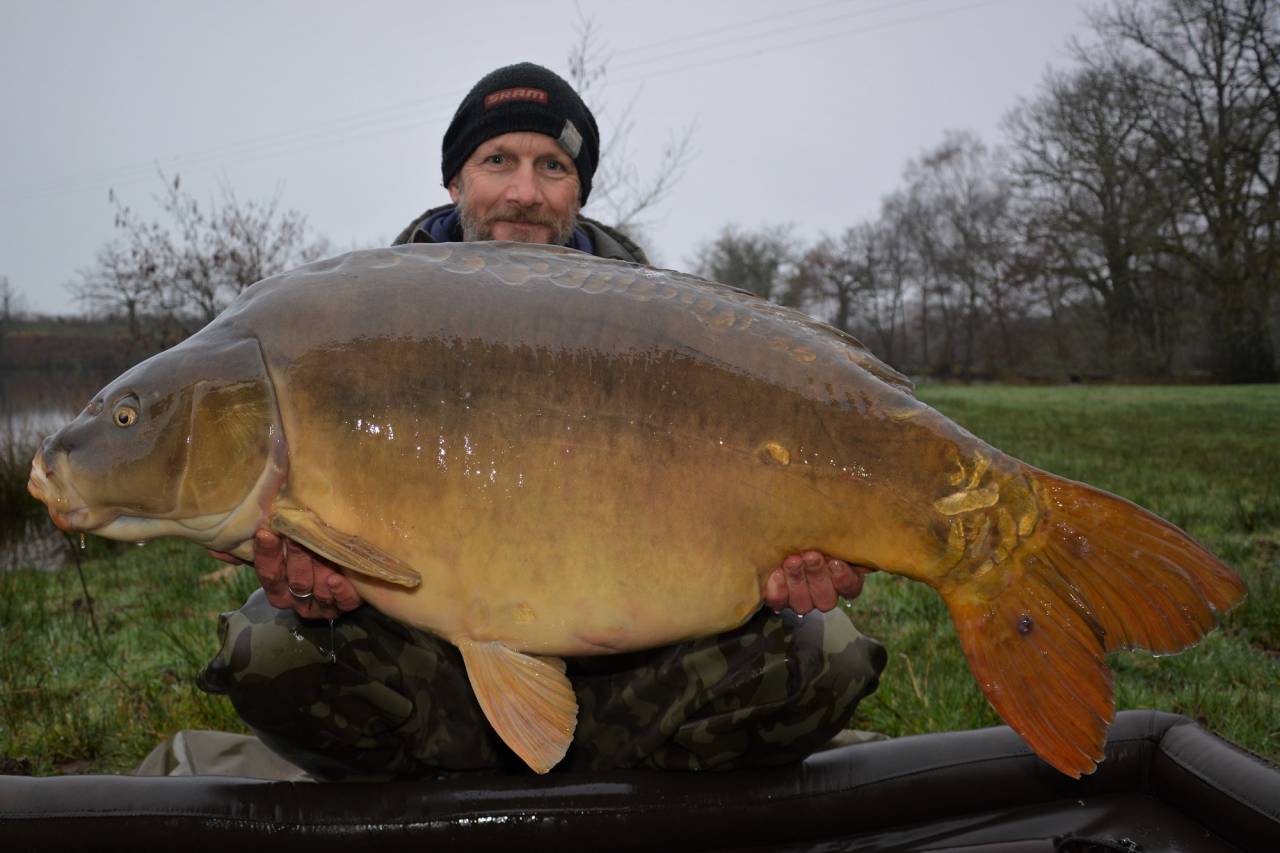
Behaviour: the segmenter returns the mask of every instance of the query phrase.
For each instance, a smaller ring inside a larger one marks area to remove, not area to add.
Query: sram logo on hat
[[[546,91],[541,89],[528,87],[514,87],[492,92],[484,97],[484,108],[487,109],[503,103],[514,101],[530,101],[542,104],[548,103],[548,96]]]

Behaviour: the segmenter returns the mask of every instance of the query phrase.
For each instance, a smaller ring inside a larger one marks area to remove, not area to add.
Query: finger
[[[254,537],[254,559],[253,564],[260,583],[267,595],[269,603],[278,608],[290,608],[293,602],[287,591],[282,539],[269,530],[258,530]]]
[[[312,556],[304,549],[294,543],[284,545],[287,583],[290,595],[296,594],[303,595],[314,592],[314,569]],[[299,613],[303,614],[303,608],[294,607]],[[311,603],[311,599],[305,599],[307,604]]]
[[[845,561],[833,559],[830,563],[831,567],[830,574],[834,588],[839,594],[851,599],[856,597],[861,592],[863,575],[857,572]]]
[[[334,573],[327,578],[327,583],[337,610],[344,613],[349,612],[357,608],[363,603],[361,598],[354,586],[346,577],[339,573]]]
[[[783,569],[780,567],[773,570],[766,579],[764,591],[764,598],[766,606],[776,613],[787,605],[788,589]]]
[[[815,608],[823,612],[828,612],[836,606],[837,600],[837,593],[832,583],[831,570],[831,565],[833,561],[822,559],[815,566],[806,559],[805,575],[808,588],[812,602]]]
[[[313,603],[322,611],[337,612],[332,590],[327,582],[329,577],[335,574],[329,567],[313,559],[311,564],[312,572],[312,583]]]
[[[799,615],[803,615],[811,611],[813,607],[806,580],[805,561],[802,557],[793,561],[790,557],[784,560],[783,569],[787,586],[789,606]]]
[[[235,555],[225,552],[217,551],[211,549],[207,549],[207,554],[217,560],[235,565],[240,565],[246,562]]]
[[[849,591],[846,596],[850,599],[858,597],[862,592],[864,588],[866,579],[869,574],[877,570],[866,567],[854,565],[848,567],[851,579],[848,585]]]

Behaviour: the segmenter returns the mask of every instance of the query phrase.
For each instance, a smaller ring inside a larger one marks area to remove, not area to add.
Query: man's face
[[[463,165],[449,187],[450,196],[458,206],[465,241],[505,240],[562,245],[569,240],[579,208],[579,182],[573,161],[554,139],[541,133],[513,132],[489,139],[478,147]]]

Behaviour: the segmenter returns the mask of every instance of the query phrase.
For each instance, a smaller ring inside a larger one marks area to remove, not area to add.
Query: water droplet
[[[86,539],[85,535],[82,531],[79,535],[80,546],[81,550],[85,550],[87,546],[86,545]]]
[[[1034,629],[1034,623],[1030,615],[1023,613],[1017,622],[1017,629],[1020,634],[1027,635]]]

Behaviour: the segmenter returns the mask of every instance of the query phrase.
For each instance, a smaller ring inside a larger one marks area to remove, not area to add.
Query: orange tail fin
[[[1215,624],[1215,614],[1225,612],[1245,597],[1245,587],[1237,575],[1178,528],[1122,498],[1030,468],[1041,515],[1033,533],[1021,540],[989,577],[962,584],[944,594],[973,673],[996,711],[1047,762],[1072,778],[1092,772],[1102,758],[1105,732],[1114,715],[1112,676],[1104,654],[1117,649],[1145,649],[1158,654],[1174,653],[1197,643]]]

